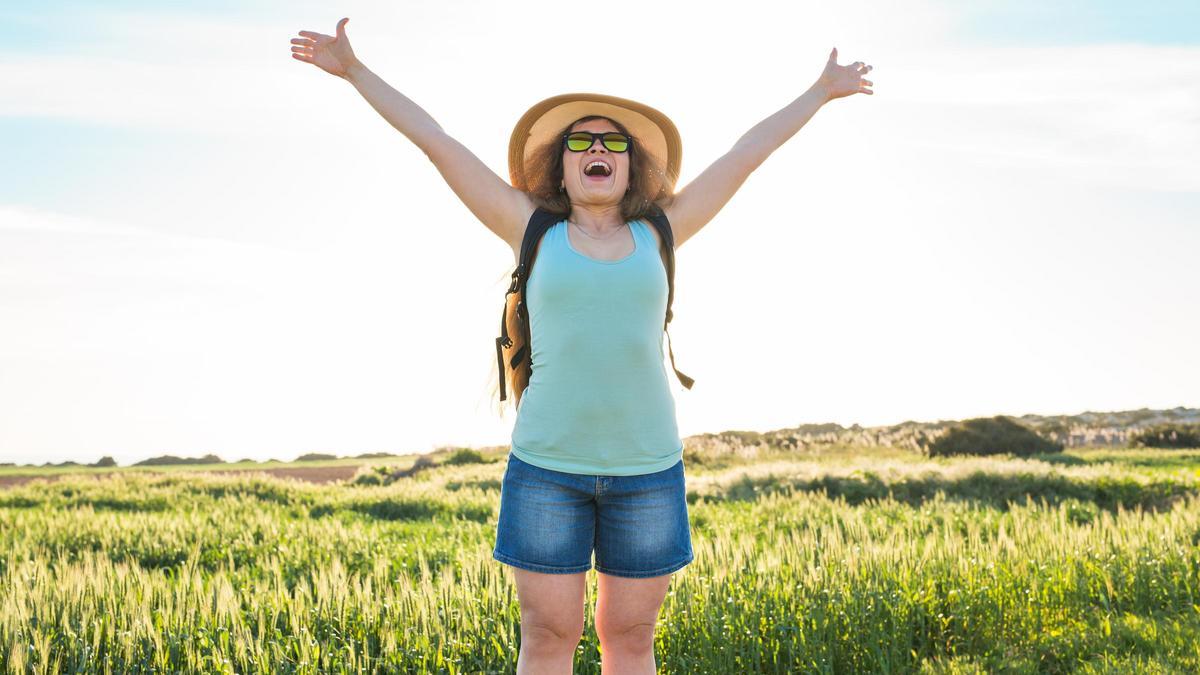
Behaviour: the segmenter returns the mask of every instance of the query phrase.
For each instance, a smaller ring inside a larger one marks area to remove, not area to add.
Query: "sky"
[[[610,2],[574,10],[560,2],[377,1],[17,2],[0,8],[0,463],[91,462],[106,454],[123,464],[162,454],[286,460],[303,453],[425,452],[446,445],[507,445],[515,415],[497,412],[494,341],[513,255],[457,198],[425,155],[374,111],[349,83],[290,57],[290,41],[301,29],[331,34],[341,16],[357,56],[507,180],[506,143],[519,116],[538,100],[569,91],[600,92],[645,102],[672,117],[683,137],[682,188],[749,129],[805,92],[836,45],[840,63],[869,62],[874,92],[831,101],[757,169],[720,213],[678,251],[672,344],[679,369],[697,381],[690,391],[671,376],[681,435],[826,422],[872,425],[996,415],[1200,406],[1200,19],[1195,2],[912,2],[812,3]]]

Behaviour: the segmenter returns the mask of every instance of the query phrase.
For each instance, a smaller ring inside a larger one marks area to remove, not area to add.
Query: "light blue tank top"
[[[513,430],[511,452],[529,464],[562,472],[599,475],[636,475],[663,471],[682,459],[683,445],[678,433],[675,406],[664,362],[663,341],[668,282],[651,224],[641,220],[629,222],[636,248],[630,255],[615,261],[596,260],[574,249],[567,236],[566,219],[547,229],[525,287],[531,334],[532,373],[527,388],[523,391]]]

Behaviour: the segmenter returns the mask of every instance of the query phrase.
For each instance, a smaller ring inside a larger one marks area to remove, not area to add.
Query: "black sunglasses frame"
[[[601,132],[576,131],[563,134],[561,141],[563,147],[573,152],[585,152],[593,147],[598,139],[606,149],[611,152],[623,153],[629,151],[634,142],[634,137],[618,132]],[[587,148],[580,150],[574,150],[570,148],[567,142],[570,136],[585,134],[591,135],[591,140]],[[627,145],[626,150],[615,150],[609,147],[604,141],[604,136],[617,135],[626,139]]]

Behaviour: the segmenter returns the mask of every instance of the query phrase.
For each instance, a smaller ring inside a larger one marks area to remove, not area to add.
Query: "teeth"
[[[604,167],[605,171],[605,175],[611,174],[611,168],[605,163],[601,161],[597,160],[590,163],[585,169],[585,174],[592,175],[588,173],[592,167],[598,165]]]

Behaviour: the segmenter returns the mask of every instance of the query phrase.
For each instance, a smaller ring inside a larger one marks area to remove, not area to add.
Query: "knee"
[[[525,620],[521,621],[521,630],[522,644],[534,650],[546,652],[573,651],[581,640],[583,631],[583,625],[582,620],[565,622],[534,619]]]
[[[600,641],[602,649],[606,651],[618,651],[631,654],[643,654],[653,652],[655,629],[655,623],[636,623],[618,626],[604,625],[598,621],[596,627],[597,636]]]

